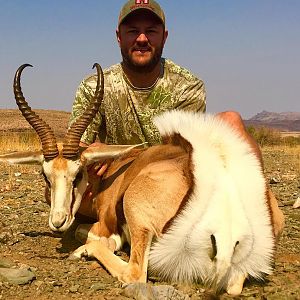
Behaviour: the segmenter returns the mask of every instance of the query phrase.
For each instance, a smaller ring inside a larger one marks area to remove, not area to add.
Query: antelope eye
[[[76,176],[73,182],[73,186],[77,186],[82,179],[83,177],[83,172],[81,171],[79,171]]]

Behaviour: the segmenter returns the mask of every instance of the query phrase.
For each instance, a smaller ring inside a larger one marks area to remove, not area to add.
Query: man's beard
[[[143,64],[136,63],[134,62],[129,54],[121,48],[121,52],[123,60],[123,64],[129,69],[135,72],[140,73],[148,73],[154,70],[154,69],[160,61],[162,55],[163,47],[158,47],[160,48],[156,48],[153,57],[147,63]]]

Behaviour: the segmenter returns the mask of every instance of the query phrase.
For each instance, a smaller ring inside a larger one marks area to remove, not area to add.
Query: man
[[[162,53],[168,34],[165,25],[165,15],[159,4],[153,0],[129,0],[124,5],[119,15],[118,26],[116,33],[122,56],[122,62],[104,70],[105,84],[104,98],[99,112],[82,137],[80,146],[87,146],[94,143],[97,133],[101,142],[111,144],[135,144],[146,142],[151,145],[160,143],[160,136],[152,122],[154,116],[164,111],[172,109],[181,109],[204,113],[206,109],[206,97],[204,83],[193,75],[187,70],[177,65],[170,60],[162,58]],[[91,75],[82,82],[77,91],[71,118],[71,123],[82,114],[92,98],[96,85],[96,75]],[[247,132],[239,114],[235,112],[224,112],[217,115],[228,122],[229,122],[242,137],[249,142],[256,154],[262,162],[261,152],[257,144]],[[279,218],[278,232],[282,229],[283,219],[277,205],[276,199],[271,194],[275,208],[278,212]],[[106,171],[106,164],[96,166],[96,171],[99,177]]]
[[[176,65],[172,61],[161,58],[163,49],[168,33],[165,29],[165,16],[159,5],[153,1],[128,1],[121,11],[116,34],[123,58],[122,63],[115,65],[104,71],[105,81],[105,92],[103,104],[100,113],[82,137],[82,142],[88,145],[95,140],[96,133],[99,133],[100,141],[112,144],[131,144],[147,142],[151,145],[160,143],[160,137],[152,122],[153,115],[175,108],[203,112],[205,111],[205,92],[203,82],[184,69]],[[92,75],[82,82],[77,92],[72,115],[72,121],[82,113],[92,97],[96,83],[96,76]]]

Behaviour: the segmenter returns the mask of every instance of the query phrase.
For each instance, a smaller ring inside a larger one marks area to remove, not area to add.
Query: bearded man
[[[175,109],[187,110],[202,113],[206,112],[206,95],[204,83],[185,68],[180,67],[172,61],[162,57],[163,49],[168,36],[168,31],[166,30],[165,15],[160,5],[155,0],[130,0],[125,3],[120,12],[116,34],[122,57],[122,62],[112,66],[104,71],[105,88],[103,101],[100,110],[81,138],[81,146],[87,146],[95,142],[97,135],[101,143],[114,144],[133,144],[146,143],[150,145],[160,144],[161,140],[160,136],[152,121],[154,116],[168,110]],[[77,91],[70,122],[74,122],[86,109],[94,95],[97,77],[94,73],[82,81]],[[218,116],[230,123],[241,136],[252,146],[253,150],[262,162],[261,152],[257,144],[246,130],[240,115],[235,112],[230,111],[219,113]],[[270,192],[272,207],[275,215],[276,234],[280,233],[283,227],[283,216],[272,193]],[[106,171],[106,163],[94,165],[94,171],[99,177]],[[87,197],[91,189],[88,188]],[[92,178],[92,169],[89,174]]]

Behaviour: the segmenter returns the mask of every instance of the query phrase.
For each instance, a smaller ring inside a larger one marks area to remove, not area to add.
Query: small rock
[[[298,197],[293,205],[293,208],[299,208],[300,206],[300,197]]]
[[[0,268],[9,268],[14,266],[14,263],[10,260],[6,258],[2,258],[1,260],[0,258]]]
[[[282,175],[282,179],[292,181],[296,179],[297,177],[297,175],[295,174],[284,174],[286,175]]]
[[[13,174],[15,175],[13,176],[18,177],[22,175],[22,173],[21,172],[17,172]]]
[[[10,283],[15,284],[21,285],[26,284],[30,282],[36,278],[35,274],[31,271],[24,269],[3,268],[0,268],[0,279],[1,277],[3,278]]]
[[[92,290],[96,291],[101,290],[105,290],[107,288],[107,284],[103,283],[96,283],[92,285],[91,288]]]
[[[280,183],[280,180],[278,178],[272,177],[269,182],[271,184],[276,184]]]
[[[145,300],[150,299],[148,300],[152,300],[156,299],[154,297],[153,291],[150,285],[145,284],[141,283],[134,283],[126,285],[122,294],[127,297],[138,300]]]
[[[54,288],[52,285],[48,285],[46,289],[46,290],[48,293],[52,293]]]
[[[29,267],[29,270],[33,272],[36,272],[38,269],[39,268],[33,267]]]
[[[71,286],[69,290],[71,293],[75,293],[78,292],[80,286],[78,285],[73,285],[75,286]]]
[[[19,264],[18,265],[20,269],[27,269],[27,270],[31,267],[26,264],[22,263],[21,263]]]
[[[37,285],[37,288],[39,288],[45,283],[43,281],[37,280],[38,281],[34,281],[36,282],[34,283],[36,287]]]
[[[154,293],[155,299],[161,299],[180,300],[187,300],[191,298],[187,295],[176,289],[172,286],[168,285],[164,286],[165,285],[160,285],[158,286],[153,286]]]
[[[277,295],[275,294],[282,291],[280,290],[282,290],[280,286],[267,286],[263,288],[264,292],[269,293],[267,294],[272,294]]]
[[[133,283],[125,286],[124,290],[122,294],[127,297],[138,300],[186,300],[190,299],[189,296],[184,294],[173,287],[169,285],[163,285],[153,286],[149,284],[143,283]]]
[[[101,266],[98,262],[94,262],[94,260],[89,266],[90,269],[93,270],[101,268]]]
[[[284,201],[284,206],[290,206],[294,204],[294,200],[287,200],[289,201]]]
[[[7,231],[3,231],[5,232],[0,232],[0,244],[3,243],[1,244],[5,244],[9,243],[9,242],[12,237],[12,236],[11,232]]]
[[[54,287],[59,286],[63,286],[61,285],[63,284],[58,281],[53,281],[49,283],[53,284],[51,285]]]

